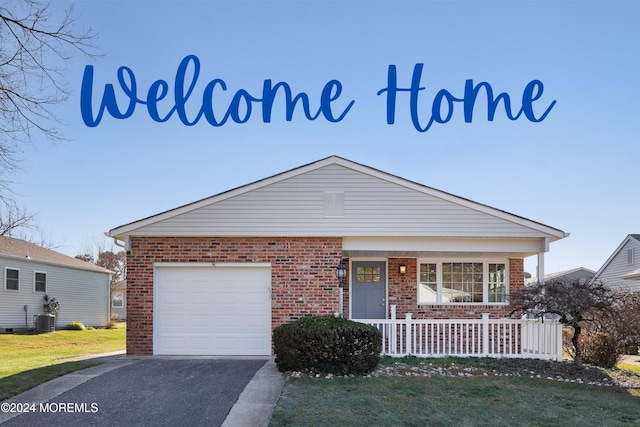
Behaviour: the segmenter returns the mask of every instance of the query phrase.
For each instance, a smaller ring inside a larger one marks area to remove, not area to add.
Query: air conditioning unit
[[[55,322],[56,318],[54,315],[46,313],[47,314],[40,314],[36,316],[36,332],[51,332],[55,331]]]

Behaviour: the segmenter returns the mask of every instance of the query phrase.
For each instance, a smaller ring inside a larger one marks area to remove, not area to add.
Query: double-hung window
[[[46,273],[42,272],[35,272],[34,275],[34,291],[37,292],[46,292]]]
[[[10,290],[19,290],[19,270],[17,269],[5,268],[5,289]]]
[[[419,262],[418,304],[474,304],[507,303],[507,291],[508,285],[507,270],[508,266],[506,261],[497,262],[489,261],[476,261],[423,260]]]

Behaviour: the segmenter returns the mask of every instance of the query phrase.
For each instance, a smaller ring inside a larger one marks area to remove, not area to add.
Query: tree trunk
[[[582,366],[582,352],[579,340],[581,332],[581,326],[577,325],[573,325],[574,333],[572,337],[572,343],[574,347],[575,351],[574,363],[578,366]]]

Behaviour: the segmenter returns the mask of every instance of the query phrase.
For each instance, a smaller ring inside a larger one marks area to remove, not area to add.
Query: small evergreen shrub
[[[56,298],[49,298],[49,296],[45,294],[44,299],[45,303],[43,304],[43,308],[44,312],[52,315],[57,316],[58,313],[60,308],[60,305]]]
[[[302,370],[325,374],[329,373],[337,375],[364,374],[372,371],[377,366],[381,352],[382,340],[380,331],[375,327],[343,318],[329,315],[305,317],[288,324],[282,325],[274,329],[273,338],[277,366],[280,371]]]
[[[85,330],[86,328],[84,324],[80,322],[71,322],[67,327],[67,329],[72,330]]]
[[[613,368],[618,363],[620,355],[619,348],[615,339],[615,338],[608,334],[601,332],[593,332],[589,331],[584,335],[582,343],[583,358],[583,362],[589,364],[605,368]]]

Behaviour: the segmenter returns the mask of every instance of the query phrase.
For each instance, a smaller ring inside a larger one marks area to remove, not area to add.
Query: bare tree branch
[[[570,280],[558,279],[553,279],[545,282],[538,282],[517,290],[510,295],[510,303],[513,308],[512,314],[518,313],[532,315],[539,318],[543,318],[548,314],[557,315],[561,323],[572,327],[574,331],[572,342],[575,349],[574,362],[578,365],[582,365],[582,353],[580,345],[580,339],[583,327],[588,323],[602,324],[617,315],[616,308],[619,297],[602,281],[588,281],[581,279]]]
[[[49,249],[54,249],[60,245],[56,243],[51,239],[46,237],[38,225],[35,219],[35,215],[31,213],[24,207],[19,205],[13,201],[5,199],[0,201],[0,236],[5,236],[19,238]]]
[[[20,146],[31,141],[34,130],[50,139],[57,140],[64,139],[56,128],[61,122],[52,107],[67,100],[69,91],[65,76],[67,63],[73,51],[92,57],[98,56],[92,43],[96,37],[91,29],[78,31],[78,23],[74,15],[72,7],[62,12],[42,0],[4,0],[0,7],[0,198],[5,198],[11,183],[8,179],[15,172],[19,162]]]

